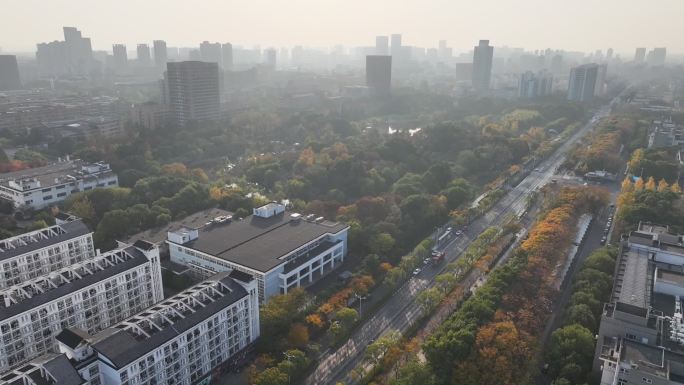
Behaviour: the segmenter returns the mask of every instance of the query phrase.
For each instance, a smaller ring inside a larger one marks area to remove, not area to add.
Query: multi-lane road
[[[510,215],[517,215],[526,209],[528,196],[535,190],[551,181],[557,168],[562,164],[569,149],[583,136],[590,131],[599,119],[610,114],[610,108],[606,106],[599,110],[589,122],[569,138],[548,158],[542,162],[522,181],[512,189],[484,215],[473,222],[462,235],[454,239],[444,247],[446,263],[437,268],[428,267],[397,290],[394,295],[353,333],[345,344],[335,350],[329,352],[322,357],[315,369],[303,382],[307,385],[333,385],[339,382],[350,384],[356,383],[351,371],[362,361],[364,351],[369,342],[376,339],[393,330],[404,332],[422,316],[421,306],[416,300],[418,293],[435,285],[434,278],[443,272],[447,263],[454,261],[482,231],[491,226],[501,225]]]

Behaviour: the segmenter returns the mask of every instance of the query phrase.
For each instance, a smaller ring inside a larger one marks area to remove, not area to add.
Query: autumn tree
[[[645,189],[651,191],[656,191],[656,184],[655,179],[651,176],[650,176],[647,181],[645,185]]]
[[[296,322],[292,324],[288,333],[287,338],[288,343],[292,346],[297,347],[304,347],[308,344],[309,340],[309,330],[304,324]]]

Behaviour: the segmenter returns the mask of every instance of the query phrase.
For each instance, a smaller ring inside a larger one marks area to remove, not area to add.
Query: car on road
[[[428,265],[430,263],[431,259],[429,258],[425,258],[423,261],[423,265]]]
[[[600,243],[601,245],[605,245],[607,241],[607,237],[605,236],[604,235],[601,239]]]
[[[416,276],[421,273],[422,270],[420,268],[416,268],[412,273],[413,276]]]
[[[458,229],[455,233],[456,236],[459,236],[463,234],[463,231],[459,230]]]

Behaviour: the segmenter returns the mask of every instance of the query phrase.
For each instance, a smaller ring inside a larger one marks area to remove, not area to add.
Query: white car
[[[416,276],[421,273],[421,269],[420,268],[416,268],[413,272],[412,275],[415,276]]]

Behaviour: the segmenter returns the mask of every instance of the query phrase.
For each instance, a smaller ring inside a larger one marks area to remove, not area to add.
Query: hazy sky
[[[203,40],[231,42],[248,46],[260,43],[262,47],[302,45],[324,47],[339,43],[349,46],[374,45],[374,35],[402,33],[405,45],[436,47],[438,39],[446,39],[449,45],[457,50],[465,50],[473,46],[478,39],[487,38],[496,46],[506,45],[534,49],[546,47],[590,51],[612,47],[618,52],[633,53],[634,47],[666,46],[670,52],[684,52],[684,0],[652,0],[648,2],[631,0],[285,0],[0,0],[0,46],[5,51],[35,51],[35,43],[63,39],[61,26],[76,26],[92,39],[94,49],[111,49],[112,43],[124,43],[134,50],[134,44],[159,39],[166,40],[169,46],[195,46]]]

